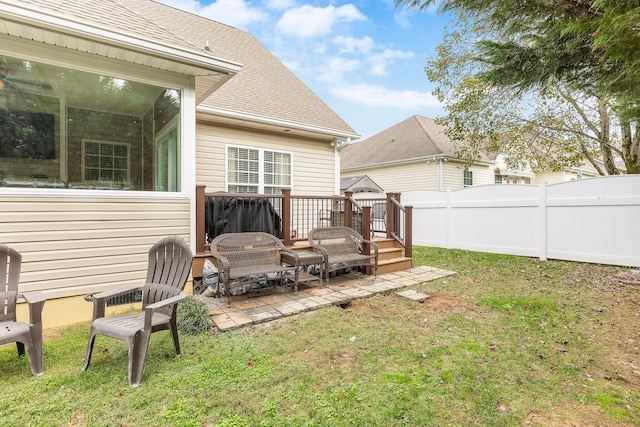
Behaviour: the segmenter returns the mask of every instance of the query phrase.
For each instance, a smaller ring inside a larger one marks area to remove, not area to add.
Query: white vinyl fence
[[[413,207],[413,244],[417,246],[431,246],[537,257],[541,259],[557,259],[636,267],[640,267],[640,175],[625,175],[580,180],[550,185],[492,185],[467,188],[455,191],[414,190],[402,193],[402,204]]]

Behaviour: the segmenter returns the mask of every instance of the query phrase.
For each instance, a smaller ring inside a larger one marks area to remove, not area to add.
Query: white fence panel
[[[413,206],[413,227],[412,231],[413,235],[413,244],[419,246],[432,246],[449,248],[448,233],[448,229],[447,200],[449,196],[449,192],[426,190],[417,190],[411,191],[403,192],[401,196],[402,204]]]
[[[640,266],[640,175],[629,175],[574,181],[551,185],[496,185],[473,187],[449,192],[422,190],[410,191],[402,194],[402,204],[413,206],[413,243],[419,246],[432,246],[528,256],[629,266]]]
[[[640,266],[640,175],[622,176],[582,180],[548,186],[547,193],[547,258],[631,266]]]

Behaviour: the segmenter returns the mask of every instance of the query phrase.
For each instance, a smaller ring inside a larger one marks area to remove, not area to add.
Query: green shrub
[[[187,298],[178,304],[177,313],[177,325],[180,332],[190,335],[194,335],[209,332],[213,324],[212,320],[208,312],[208,307],[205,302],[196,296],[190,295]]]

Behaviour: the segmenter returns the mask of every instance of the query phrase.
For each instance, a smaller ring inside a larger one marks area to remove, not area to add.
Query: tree
[[[450,32],[438,49],[438,57],[429,61],[427,72],[429,79],[439,84],[434,94],[446,105],[449,114],[440,120],[449,127],[449,137],[466,143],[458,151],[470,158],[480,150],[506,152],[512,163],[524,160],[534,169],[557,169],[588,158],[603,174],[593,156],[602,156],[606,173],[618,173],[613,160],[618,156],[624,160],[629,173],[640,173],[639,151],[640,137],[635,112],[640,94],[640,74],[637,70],[625,71],[627,58],[633,63],[634,55],[623,56],[621,52],[625,42],[624,34],[604,24],[604,16],[612,19],[613,11],[578,1],[443,0],[441,10],[459,12],[461,30]],[[434,1],[400,0],[396,3],[423,9]],[[617,46],[615,50],[601,44],[603,34]],[[627,85],[633,86],[627,91],[620,90]],[[612,126],[621,131],[612,133]],[[634,37],[629,37],[631,44],[635,43]]]
[[[560,81],[586,85],[597,89],[599,94],[618,99],[630,113],[640,115],[638,104],[640,97],[640,2],[636,0],[396,0],[396,4],[421,10],[438,3],[441,11],[462,13],[474,22],[477,32],[486,37],[478,46],[480,57],[490,65],[483,78],[496,84],[509,85],[527,89],[542,84],[551,77]]]

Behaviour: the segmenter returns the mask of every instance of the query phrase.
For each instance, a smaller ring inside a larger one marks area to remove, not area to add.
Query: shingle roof
[[[244,31],[186,12],[149,0],[22,0],[23,4],[44,9],[71,19],[96,24],[103,28],[126,33],[201,54],[205,51],[215,57],[243,64],[242,70],[201,103],[203,106],[341,132],[347,135],[356,135],[355,131],[263,46],[255,37]],[[207,42],[210,50],[204,50]]]
[[[419,159],[434,156],[453,156],[455,151],[453,143],[444,132],[444,128],[432,119],[421,116],[415,115],[360,142],[350,144],[344,147],[341,152],[341,169],[347,169],[357,167],[370,166]]]

